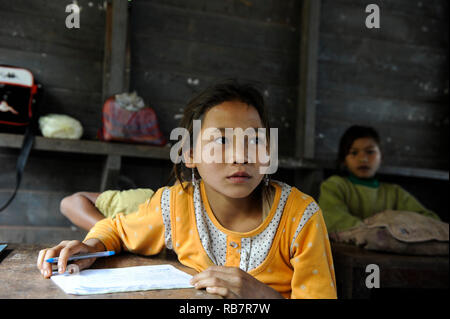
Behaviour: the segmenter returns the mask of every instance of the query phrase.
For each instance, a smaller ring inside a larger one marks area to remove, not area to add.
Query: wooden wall
[[[272,126],[279,128],[279,136],[295,136],[295,119],[298,79],[300,0],[275,1],[257,0],[246,1],[174,0],[152,1],[138,0],[132,2],[130,17],[131,25],[131,89],[137,90],[157,111],[163,131],[168,136],[172,128],[177,127],[183,108],[194,94],[214,82],[228,78],[237,78],[243,81],[254,82],[264,95],[271,115]],[[280,144],[280,154],[293,156],[295,138],[283,140]]]
[[[77,1],[81,9],[80,29],[67,29],[65,25],[67,14],[64,7],[71,2],[50,1],[2,0],[0,4],[0,63],[31,69],[37,82],[43,84],[43,94],[39,113],[43,115],[51,113],[61,113],[69,115],[81,121],[84,129],[83,138],[94,139],[101,119],[101,101],[103,68],[105,16],[105,8],[102,0],[89,1],[83,0]],[[32,151],[24,175],[20,191],[8,209],[0,214],[1,239],[5,236],[11,241],[56,241],[66,232],[66,236],[75,237],[80,235],[76,232],[70,234],[69,223],[59,212],[59,202],[65,196],[77,190],[96,190],[99,184],[102,161],[100,157],[47,152]],[[15,165],[19,150],[2,148],[0,152],[0,164],[2,171],[0,178],[0,200],[3,204],[13,191],[15,180]],[[40,233],[33,232],[34,227],[39,227]]]
[[[377,128],[382,138],[385,163],[397,166],[448,169],[449,146],[449,114],[448,109],[449,95],[448,51],[449,9],[447,0],[414,1],[406,0],[395,0],[369,1],[379,5],[381,13],[381,29],[366,29],[365,24],[366,14],[364,9],[368,2],[360,0],[323,0],[320,27],[316,131],[316,157],[322,159],[335,158],[339,139],[346,128],[353,124],[371,125]]]
[[[105,9],[101,0],[90,1],[86,0],[77,1],[81,8],[79,29],[67,29],[65,25],[65,19],[70,14],[65,12],[65,6],[70,3],[41,0],[34,1],[20,0],[1,0],[0,5],[0,63],[18,66],[30,69],[33,73],[37,81],[43,85],[44,93],[40,111],[42,115],[50,113],[62,113],[72,116],[81,121],[85,130],[84,138],[95,138],[101,113],[99,106],[101,102],[105,17]]]

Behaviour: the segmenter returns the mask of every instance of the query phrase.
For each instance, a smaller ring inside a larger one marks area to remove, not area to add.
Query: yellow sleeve
[[[306,222],[303,226],[299,222],[299,227],[302,227],[296,238],[293,242],[293,247],[290,261],[294,271],[293,277],[291,283],[291,290],[292,288],[291,298],[300,299],[337,299],[336,284],[332,255],[326,227],[320,208]]]
[[[99,195],[95,203],[95,205],[102,214],[106,217],[114,218],[116,214],[121,213],[127,214],[132,213],[138,210],[140,204],[151,198],[154,193],[152,189],[133,189],[129,190],[122,191],[114,190],[109,190],[104,192]]]
[[[85,239],[95,238],[100,240],[105,246],[107,250],[112,250],[118,253],[123,249],[135,253],[145,255],[153,255],[159,253],[164,246],[165,230],[161,212],[161,196],[164,188],[160,188],[153,197],[141,204],[136,212],[126,215],[122,213],[117,214],[115,218],[106,218],[96,223],[94,227],[90,230]]]

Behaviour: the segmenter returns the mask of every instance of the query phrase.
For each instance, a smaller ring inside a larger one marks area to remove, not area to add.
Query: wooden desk
[[[39,250],[48,247],[40,245],[20,245],[10,244],[6,249],[6,255],[4,250],[0,257],[0,299],[9,298],[32,299],[63,299],[67,298],[124,299],[137,298],[141,299],[145,298],[156,299],[215,299],[219,297],[208,293],[204,290],[197,290],[193,288],[185,289],[157,290],[84,296],[70,295],[65,293],[54,283],[49,279],[44,279],[37,268],[36,263]],[[99,258],[91,268],[115,268],[133,266],[164,264],[170,264],[187,273],[194,275],[196,271],[184,266],[177,261],[176,256],[171,253],[163,252],[162,254],[152,257],[143,257],[127,253],[123,253],[119,255],[106,258]]]
[[[359,298],[363,299],[373,297],[375,293],[380,298],[396,295],[394,296],[401,297],[408,294],[408,291],[424,291],[434,292],[448,289],[448,282],[449,260],[448,256],[442,257],[418,256],[410,256],[370,251],[354,246],[343,244],[332,243],[332,251],[337,282],[338,298],[350,299]],[[365,282],[367,277],[372,272],[366,272],[366,267],[370,264],[374,264],[378,265],[380,272],[380,288],[367,288]],[[388,291],[393,294],[387,294]]]

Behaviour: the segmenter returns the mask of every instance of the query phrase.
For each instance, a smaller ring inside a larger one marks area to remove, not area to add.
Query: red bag
[[[27,69],[19,68],[11,66],[0,66],[0,131],[8,133],[23,133],[26,127],[30,125],[32,120],[36,118],[34,113],[35,109],[35,105],[34,101],[38,92],[38,87],[34,80],[33,74]]]
[[[139,143],[157,145],[165,145],[167,141],[160,131],[156,115],[153,109],[149,107],[144,107],[137,110],[130,110],[123,107],[116,101],[116,97],[111,97],[106,100],[103,107],[102,122],[102,128],[99,132],[98,136],[100,140],[109,141],[116,141],[132,143]]]

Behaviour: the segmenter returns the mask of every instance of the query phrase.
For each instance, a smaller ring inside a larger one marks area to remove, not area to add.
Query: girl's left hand
[[[283,298],[282,295],[270,287],[259,281],[241,269],[236,267],[217,266],[213,266],[194,276],[191,280],[191,284],[197,289],[205,288],[208,293],[216,294],[226,298],[246,298],[261,299],[268,298],[272,299],[279,298]]]

